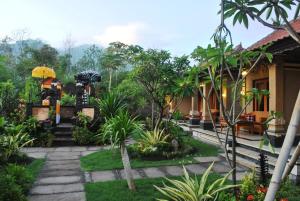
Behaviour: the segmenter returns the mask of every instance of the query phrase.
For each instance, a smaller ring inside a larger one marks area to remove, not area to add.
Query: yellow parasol
[[[32,71],[32,77],[41,78],[56,78],[56,74],[54,70],[48,67],[44,66],[37,66],[39,67],[35,67]]]

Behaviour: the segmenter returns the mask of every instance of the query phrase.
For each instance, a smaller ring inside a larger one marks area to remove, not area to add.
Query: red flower
[[[288,199],[286,198],[281,198],[280,201],[288,201]]]
[[[254,196],[250,194],[250,195],[247,196],[247,201],[254,201]]]

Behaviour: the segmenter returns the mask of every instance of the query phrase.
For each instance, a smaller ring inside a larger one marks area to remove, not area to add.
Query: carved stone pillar
[[[199,125],[200,121],[200,114],[198,110],[198,94],[199,93],[195,92],[191,99],[191,110],[189,114],[190,122],[191,125]]]
[[[269,101],[269,111],[282,112],[283,112],[283,101],[284,97],[283,95],[284,81],[283,68],[284,67],[279,64],[273,64],[269,66],[269,90],[270,94]],[[283,119],[273,119],[269,124],[268,133],[270,137],[271,144],[275,147],[281,147],[285,134],[285,123]]]
[[[202,118],[200,122],[200,127],[203,129],[208,130],[212,130],[213,128],[212,121],[210,117],[209,112],[206,101],[204,99],[202,102],[203,106],[202,107]],[[203,95],[206,97],[208,97],[208,95],[210,88],[210,84],[205,84],[203,87]]]

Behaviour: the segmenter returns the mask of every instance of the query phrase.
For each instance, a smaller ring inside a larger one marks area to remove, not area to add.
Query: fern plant
[[[229,185],[225,183],[227,179],[232,172],[232,170],[222,178],[216,180],[210,184],[208,182],[208,178],[214,163],[212,163],[199,180],[196,175],[195,178],[191,178],[188,173],[184,166],[183,169],[184,176],[183,177],[183,181],[178,180],[166,179],[171,185],[169,186],[164,183],[164,187],[154,186],[157,190],[163,194],[163,195],[171,200],[182,201],[215,201],[219,199],[220,193],[226,190],[234,188],[239,185]],[[163,199],[156,199],[162,201],[167,201],[169,200]]]

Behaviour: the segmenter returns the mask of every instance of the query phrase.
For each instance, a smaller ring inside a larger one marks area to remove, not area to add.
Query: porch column
[[[276,64],[271,64],[269,67],[269,90],[270,94],[269,101],[269,111],[282,112],[283,112],[283,97],[284,99],[283,92],[284,85],[283,66],[279,64],[281,63],[274,63]],[[270,137],[271,144],[275,147],[281,147],[285,134],[285,123],[282,117],[281,119],[276,119],[272,120],[269,124],[268,132]]]
[[[203,106],[202,104],[202,118],[200,122],[200,128],[204,129],[205,130],[212,130],[213,128],[212,121],[209,115],[209,112],[206,101],[204,99],[202,102]],[[210,83],[209,85],[208,83],[204,85],[203,90],[203,95],[206,97],[208,97],[208,95],[210,88]],[[209,102],[209,99],[208,100]]]
[[[193,125],[199,125],[200,119],[200,114],[198,110],[198,92],[199,91],[195,92],[191,98],[191,110],[189,114],[190,124]]]

